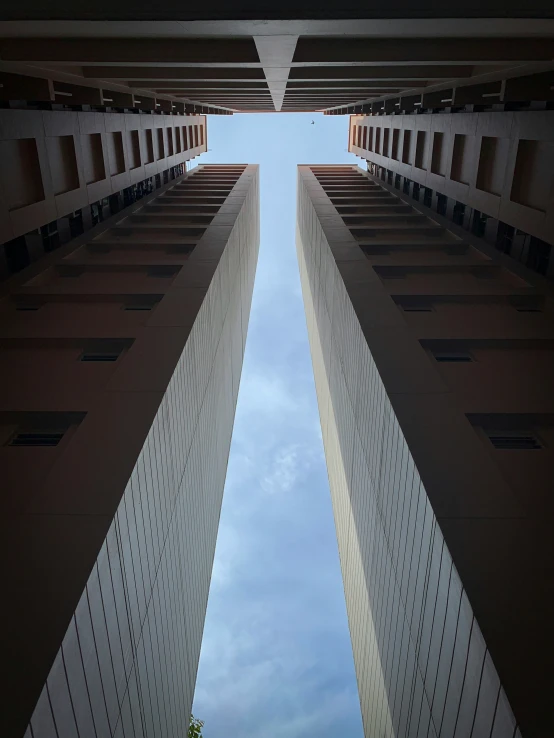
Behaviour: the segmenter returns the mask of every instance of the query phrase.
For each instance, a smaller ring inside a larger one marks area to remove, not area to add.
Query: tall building
[[[249,314],[259,240],[258,168],[251,165],[209,165],[179,176],[3,282],[0,308],[2,379],[0,390],[0,465],[2,469],[2,657],[5,675],[0,735],[31,738],[184,737],[188,729]],[[26,128],[24,154],[51,148]],[[133,142],[132,134],[101,133],[99,146]],[[60,196],[42,179],[48,206]],[[72,141],[52,144],[66,152],[75,138],[62,131]],[[24,200],[30,189],[22,186],[13,195]],[[169,141],[162,127],[159,142]]]
[[[553,596],[552,465],[554,458],[552,283],[450,220],[355,166],[300,166],[298,184],[297,250],[365,734],[369,738],[377,736],[457,738],[538,738],[554,734],[551,705],[554,602]],[[368,124],[385,129],[387,119],[373,118]]]

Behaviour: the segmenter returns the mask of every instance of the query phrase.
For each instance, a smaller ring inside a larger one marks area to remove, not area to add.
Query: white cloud
[[[293,444],[278,448],[261,479],[261,486],[264,491],[270,494],[283,493],[289,492],[309,471],[314,462],[319,462],[321,458],[321,452],[317,444]]]

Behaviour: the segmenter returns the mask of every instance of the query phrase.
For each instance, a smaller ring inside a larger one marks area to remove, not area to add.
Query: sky
[[[347,150],[348,118],[313,114],[242,114],[208,117],[208,151],[196,163],[258,163],[260,167],[261,211],[261,240],[251,313],[193,708],[194,715],[204,721],[203,738],[362,738],[363,734],[333,518],[295,249],[296,165],[300,163],[359,163]]]

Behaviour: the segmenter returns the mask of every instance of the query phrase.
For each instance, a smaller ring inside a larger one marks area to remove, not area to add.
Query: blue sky
[[[295,250],[296,164],[301,163],[358,163],[347,151],[347,117],[297,114],[262,114],[208,117],[208,151],[197,163],[259,163],[261,179],[261,243],[252,307],[193,710],[194,714],[205,721],[204,738],[359,738],[363,736],[334,527]]]

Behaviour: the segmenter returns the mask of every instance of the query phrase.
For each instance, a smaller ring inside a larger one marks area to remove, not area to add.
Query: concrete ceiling
[[[284,111],[310,111],[351,112],[350,106],[463,86],[467,88],[508,78],[548,72],[554,68],[554,13],[540,4],[525,11],[514,9],[512,18],[486,17],[499,9],[490,1],[462,11],[480,18],[421,18],[413,17],[345,20],[333,3],[324,6],[329,13],[335,7],[336,21],[323,20],[323,10],[310,20],[200,20],[102,21],[73,18],[66,20],[38,20],[43,12],[30,1],[10,11],[12,18],[17,12],[23,20],[0,20],[0,96],[8,100],[21,88],[20,99],[45,94],[54,102],[77,103],[90,99],[92,104],[116,98],[114,103],[131,107],[142,97],[152,109],[199,105],[201,112]],[[49,18],[79,14],[59,2],[48,6]],[[81,14],[87,18],[99,15],[98,3]],[[48,81],[48,85],[24,84],[29,77]],[[402,3],[386,4],[392,17]],[[128,9],[135,19],[142,16],[140,8]],[[117,15],[127,12],[125,7],[117,6]],[[347,12],[362,13],[361,6]],[[418,6],[420,16],[429,11]]]

